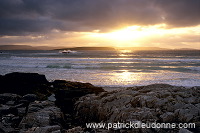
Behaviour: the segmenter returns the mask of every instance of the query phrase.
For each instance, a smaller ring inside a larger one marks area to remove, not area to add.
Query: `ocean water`
[[[1,51],[0,56],[0,74],[3,75],[7,73],[14,72],[33,72],[43,74],[45,74],[47,79],[50,81],[57,79],[62,79],[70,81],[88,82],[98,86],[109,87],[121,87],[136,86],[152,84],[157,83],[163,83],[180,86],[200,86],[200,51],[173,51],[175,50],[167,51],[131,51],[127,50],[109,51],[78,51],[71,53],[65,54],[55,50],[51,51]]]

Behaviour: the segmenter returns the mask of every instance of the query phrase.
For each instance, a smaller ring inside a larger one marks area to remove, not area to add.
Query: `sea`
[[[69,81],[88,82],[93,84],[93,85],[105,87],[123,87],[140,86],[152,84],[159,84],[161,83],[174,85],[179,86],[200,86],[200,50],[182,50],[148,51],[115,50],[114,51],[92,50],[73,51],[68,53],[63,53],[58,50],[50,50],[46,51],[42,50],[17,50],[15,51],[9,50],[5,51],[0,51],[0,75],[4,75],[8,73],[15,72],[24,72],[44,74],[49,81],[52,81],[56,79],[61,79]]]

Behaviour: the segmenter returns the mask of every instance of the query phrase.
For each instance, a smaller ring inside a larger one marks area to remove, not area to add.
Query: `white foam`
[[[200,71],[200,67],[187,67],[188,69],[196,71]]]
[[[161,58],[163,59],[157,58],[62,58],[58,57],[60,58],[44,57],[23,57],[11,56],[11,59],[15,59],[30,60],[44,60],[46,61],[51,60],[70,61],[87,61],[104,62],[118,62],[125,61],[129,62],[138,61],[147,61],[147,62],[151,61],[168,62],[200,62],[200,59],[186,59],[170,58]]]

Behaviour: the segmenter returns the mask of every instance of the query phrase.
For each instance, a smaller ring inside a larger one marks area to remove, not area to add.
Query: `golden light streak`
[[[168,28],[166,24],[157,24],[159,25],[143,26],[131,26],[108,33],[100,33],[96,32],[90,33],[87,34],[88,38],[99,40],[106,40],[111,42],[115,42],[117,44],[122,44],[117,46],[131,45],[131,46],[139,44],[143,44],[152,40],[152,39],[155,40],[155,38],[165,38],[165,37],[168,39],[180,39],[185,35],[200,35],[200,25],[193,27],[175,28]],[[173,38],[167,38],[167,37],[171,37]],[[153,43],[157,43],[159,42],[155,42]],[[163,42],[163,40],[160,41]]]
[[[200,49],[200,25],[189,27],[170,27],[165,24],[158,24],[156,25],[142,26],[138,25],[130,26],[120,29],[113,30],[112,32],[104,33],[97,29],[90,32],[82,32],[62,31],[54,29],[47,34],[36,35],[18,36],[1,36],[0,39],[1,45],[5,44],[14,45],[21,45],[42,46],[40,45],[53,46],[71,47],[82,46],[100,46],[123,47],[152,47],[175,48],[195,48]]]

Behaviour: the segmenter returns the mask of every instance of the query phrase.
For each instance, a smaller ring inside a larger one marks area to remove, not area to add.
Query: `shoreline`
[[[0,114],[1,118],[5,118],[7,120],[1,119],[0,124],[1,124],[0,131],[8,133],[10,132],[35,133],[35,131],[40,132],[44,132],[55,131],[60,133],[89,132],[99,132],[97,131],[107,132],[107,129],[86,128],[86,123],[96,122],[97,123],[102,122],[109,123],[137,121],[146,122],[152,121],[160,123],[193,123],[197,126],[194,128],[183,129],[188,132],[200,132],[200,86],[189,87],[179,86],[175,86],[167,84],[152,84],[143,86],[121,87],[103,87],[95,86],[89,83],[74,82],[62,80],[56,80],[49,82],[44,75],[36,73],[19,73],[15,72],[4,75],[0,75],[0,83],[2,88],[0,91]],[[124,130],[141,133],[148,131],[151,132],[167,131],[176,132],[182,132],[180,128],[170,129],[163,129],[157,130],[145,128],[143,129],[118,129],[112,128],[109,132],[120,132]]]
[[[124,90],[128,88],[137,87],[141,87],[145,86],[154,85],[154,84],[156,85],[162,84],[162,83],[155,83],[153,84],[143,85],[134,85],[125,87],[121,86],[113,86],[115,87],[111,86],[99,86],[97,87],[101,87],[106,91],[111,91],[120,90]],[[175,85],[167,84],[175,87],[184,87],[190,89],[188,88],[197,87],[199,88],[200,86],[183,86]],[[164,82],[163,84],[164,85]]]

